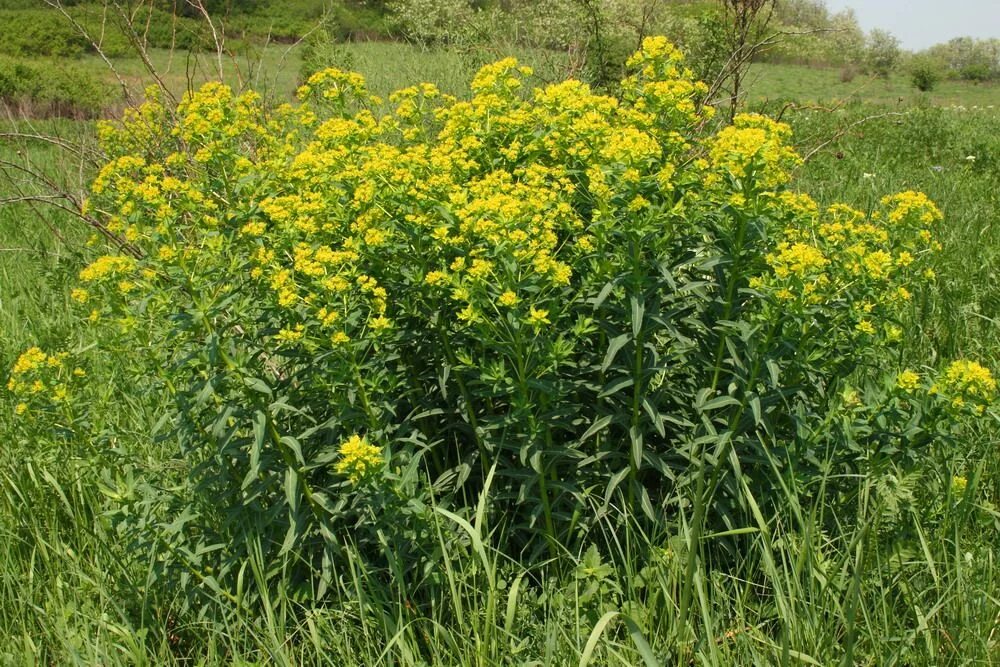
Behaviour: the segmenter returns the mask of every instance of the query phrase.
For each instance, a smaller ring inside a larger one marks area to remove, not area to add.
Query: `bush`
[[[914,87],[923,92],[928,92],[934,89],[941,78],[941,72],[936,62],[929,58],[918,57],[913,59],[910,65],[910,69],[911,81]]]
[[[248,604],[255,590],[281,584],[297,599],[356,599],[352,577],[388,581],[407,604],[431,604],[422,591],[446,586],[443,544],[453,539],[482,554],[483,525],[497,525],[506,556],[528,566],[547,554],[613,552],[619,532],[649,535],[693,525],[690,545],[699,545],[701,528],[723,532],[793,511],[783,505],[783,485],[831,498],[830,523],[850,521],[861,480],[893,475],[946,446],[958,419],[981,413],[997,392],[990,371],[970,361],[912,371],[896,362],[904,315],[930,281],[940,212],[924,195],[912,191],[886,197],[870,214],[839,204],[825,209],[789,187],[799,158],[788,145],[789,127],[759,115],[744,115],[714,134],[697,131],[713,115],[677,51],[662,38],[650,38],[632,59],[618,99],[596,94],[585,84],[567,80],[528,92],[529,71],[510,58],[483,68],[472,81],[472,101],[458,102],[428,83],[396,92],[383,116],[359,74],[320,70],[299,90],[301,105],[266,110],[257,96],[210,83],[171,110],[155,98],[100,131],[109,154],[86,207],[128,251],[100,257],[82,271],[75,295],[111,354],[118,345],[159,355],[135,384],[163,391],[167,436],[179,445],[188,482],[135,488],[121,527],[154,556],[154,575],[191,595]],[[26,414],[48,405],[50,388],[17,379]],[[742,558],[733,542],[718,537],[714,568]],[[250,581],[247,560],[263,564]]]
[[[408,38],[422,44],[447,44],[464,43],[476,39],[477,27],[475,22],[477,11],[468,0],[393,0],[389,5],[389,9],[398,30]]]
[[[27,61],[0,57],[0,102],[10,106],[19,107],[30,116],[60,116],[90,118],[98,116],[117,100],[115,88],[101,77],[96,76],[89,70],[64,63],[49,63],[37,60]]]
[[[898,62],[901,54],[898,39],[887,31],[876,29],[869,32],[866,48],[866,63],[872,73],[882,78],[887,78]]]
[[[0,53],[15,56],[77,57],[90,50],[91,45],[76,29],[57,12],[41,10],[0,10],[0,21],[5,27],[0,33]]]
[[[982,63],[971,63],[962,67],[959,71],[959,77],[967,81],[982,82],[989,81],[992,77],[993,73],[989,65]]]

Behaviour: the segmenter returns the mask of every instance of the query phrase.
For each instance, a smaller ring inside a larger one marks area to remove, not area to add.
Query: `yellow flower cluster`
[[[367,439],[355,434],[342,443],[338,450],[340,457],[335,467],[337,473],[346,476],[352,483],[356,484],[371,475],[384,461],[381,448],[370,444]]]
[[[906,192],[884,198],[880,209],[869,215],[842,204],[835,204],[822,211],[807,195],[782,192],[774,194],[764,192],[764,205],[771,207],[774,218],[783,221],[784,229],[774,252],[765,257],[772,273],[754,278],[750,286],[770,293],[781,302],[825,308],[829,316],[837,308],[850,308],[848,315],[856,333],[867,336],[880,335],[889,342],[900,340],[902,332],[893,321],[898,319],[901,308],[911,300],[914,289],[933,279],[933,272],[924,261],[941,247],[934,239],[934,227],[941,219],[941,211],[922,193]]]
[[[956,360],[949,365],[931,388],[931,393],[941,395],[955,408],[971,407],[975,412],[982,413],[996,398],[997,384],[990,371],[975,361],[967,360]]]
[[[23,415],[33,407],[65,403],[69,396],[72,383],[87,374],[79,367],[71,368],[67,366],[68,353],[64,352],[49,354],[36,346],[24,351],[11,367],[6,387],[19,401],[14,409],[16,414]]]
[[[786,278],[793,276],[803,280],[815,274],[828,265],[829,261],[817,247],[804,243],[796,243],[782,242],[778,244],[776,252],[769,255],[767,259],[777,277]]]
[[[116,277],[130,272],[134,269],[135,265],[134,261],[129,257],[120,255],[106,255],[100,257],[82,270],[79,277],[82,281],[87,282],[101,281],[110,277]]]
[[[771,190],[785,184],[790,178],[789,170],[801,162],[794,150],[784,143],[791,137],[791,128],[786,124],[777,122],[760,114],[739,114],[733,124],[719,132],[709,151],[709,159],[714,166],[735,179],[753,179],[755,185],[764,190]]]
[[[921,378],[919,374],[911,370],[905,370],[897,376],[896,386],[906,392],[915,392],[919,387]]]
[[[428,83],[398,91],[389,98],[394,110],[377,117],[370,111],[379,105],[359,74],[330,69],[314,74],[299,91],[301,106],[266,110],[256,94],[237,95],[217,82],[184,96],[171,132],[175,145],[163,140],[114,157],[95,180],[91,207],[107,216],[109,230],[149,250],[138,275],[133,259],[111,256],[100,258],[80,273],[86,283],[116,277],[119,297],[139,298],[165,279],[179,278],[192,283],[222,267],[245,265],[266,306],[277,312],[278,340],[286,346],[305,341],[339,348],[344,342],[393,331],[387,289],[409,279],[399,270],[417,258],[427,299],[452,308],[453,321],[472,327],[501,307],[529,327],[550,324],[548,301],[573,282],[579,257],[592,256],[616,219],[614,208],[642,213],[652,205],[640,184],[651,176],[665,192],[672,192],[678,154],[688,146],[683,133],[712,112],[700,102],[707,88],[692,79],[678,50],[661,38],[649,38],[630,63],[635,73],[624,82],[622,99],[596,94],[585,84],[571,80],[532,90],[525,82],[533,73],[511,57],[485,67],[473,78],[471,99],[458,102]],[[121,137],[168,114],[154,96],[115,130],[102,126],[102,137],[113,156]],[[225,173],[247,176],[241,209],[215,180]],[[580,200],[591,197],[594,214],[581,216]],[[767,145],[777,151],[777,136]]]

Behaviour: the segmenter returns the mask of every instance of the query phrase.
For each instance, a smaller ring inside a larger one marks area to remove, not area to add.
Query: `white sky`
[[[983,38],[1000,37],[1000,0],[827,0],[827,6],[834,12],[848,7],[853,8],[863,29],[879,28],[888,30],[901,40],[903,48],[911,50],[920,50],[955,37],[968,36]]]

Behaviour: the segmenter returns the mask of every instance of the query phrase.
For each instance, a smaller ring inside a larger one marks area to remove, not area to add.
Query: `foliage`
[[[90,349],[93,337],[114,334],[113,319],[89,331],[68,308],[79,270],[99,248],[84,246],[85,231],[62,209],[45,209],[35,218],[32,202],[14,202],[17,187],[34,192],[16,172],[7,172],[0,209],[2,296],[0,302],[0,368],[11,368],[25,349],[65,350],[64,366],[87,370],[72,388],[75,431],[64,430],[40,402],[28,420],[14,414],[21,399],[0,387],[0,430],[6,444],[0,456],[0,662],[15,664],[458,664],[783,664],[993,664],[1000,648],[995,630],[1000,573],[995,560],[1000,492],[993,411],[925,450],[926,455],[859,477],[847,493],[837,473],[801,486],[793,476],[752,468],[756,483],[779,495],[777,509],[734,514],[732,527],[691,541],[690,513],[669,518],[646,534],[641,510],[627,518],[612,507],[577,551],[561,550],[558,560],[512,564],[502,516],[490,516],[492,494],[485,494],[467,531],[441,512],[457,510],[454,500],[430,501],[439,541],[425,560],[434,563],[419,590],[371,565],[373,554],[346,547],[337,589],[349,592],[307,603],[276,574],[271,597],[256,607],[236,604],[203,583],[205,606],[186,612],[176,601],[178,590],[147,580],[148,568],[161,552],[134,550],[116,527],[148,486],[181,492],[189,464],[159,421],[170,395],[156,380],[166,337],[154,335],[125,347]],[[839,136],[795,171],[795,188],[812,193],[823,208],[843,200],[864,211],[878,209],[882,191],[921,189],[941,205],[949,222],[934,228],[945,248],[920,259],[940,276],[929,290],[915,294],[900,323],[904,339],[883,362],[887,382],[921,376],[921,396],[950,357],[978,358],[996,367],[1000,232],[996,203],[1000,125],[987,87],[945,82],[930,104],[955,103],[963,106],[909,108],[895,97],[911,98],[900,79],[863,96],[891,104],[892,115],[870,104],[845,104],[832,114],[771,104],[792,126],[803,154],[830,137]],[[435,80],[459,96],[471,63],[460,54],[383,43],[348,46],[375,90],[388,90],[406,77]],[[805,101],[847,95],[832,71],[760,64],[764,79],[754,96]],[[0,146],[4,161],[28,154],[39,172],[77,192],[90,170],[47,141],[6,139]],[[29,131],[89,142],[91,123],[33,121]],[[699,612],[682,627],[678,613],[690,557],[695,561],[692,596]],[[243,565],[245,587],[257,589],[271,564],[254,554]],[[953,408],[926,395],[942,412]]]
[[[898,39],[886,30],[875,29],[868,34],[866,46],[866,63],[872,73],[886,79],[898,63],[901,53]]]
[[[475,22],[477,11],[468,0],[394,0],[388,6],[398,29],[409,39],[425,44],[437,44],[461,43],[469,40],[478,31]]]
[[[43,60],[24,61],[0,56],[0,101],[7,105],[29,111],[33,115],[44,116],[95,117],[116,101],[115,89],[103,80],[83,68],[63,63],[58,66]]]
[[[937,62],[939,67],[952,77],[975,81],[982,81],[1000,78],[1000,39],[976,39],[967,37],[953,38],[945,43],[936,45],[925,51],[921,55]]]
[[[927,92],[932,91],[942,77],[941,72],[936,62],[932,59],[928,57],[916,56],[909,61],[909,68],[911,80],[914,87],[923,92]]]
[[[0,19],[5,27],[0,33],[0,53],[16,56],[35,56],[76,57],[90,49],[90,43],[56,12],[41,10],[24,11],[20,10],[1,10]]]
[[[910,191],[884,198],[870,215],[839,204],[822,210],[805,195],[786,190],[799,157],[787,145],[789,127],[757,115],[738,116],[734,125],[704,136],[694,130],[712,115],[677,51],[662,38],[650,38],[631,60],[617,100],[570,80],[525,93],[526,70],[510,58],[486,67],[472,80],[473,100],[459,103],[427,83],[397,92],[379,117],[361,76],[336,70],[318,71],[299,92],[302,103],[269,113],[255,96],[211,83],[172,109],[155,97],[101,134],[111,159],[95,179],[88,207],[129,252],[102,256],[82,270],[75,297],[111,348],[154,350],[152,339],[171,341],[134,382],[170,396],[169,433],[186,461],[186,484],[135,486],[119,517],[135,545],[152,551],[157,585],[174,584],[199,606],[208,597],[258,606],[281,586],[301,600],[351,597],[342,576],[355,564],[409,592],[414,604],[430,604],[442,584],[441,515],[468,533],[481,560],[484,521],[499,521],[505,559],[528,565],[541,553],[614,551],[603,530],[648,532],[688,522],[687,550],[699,554],[702,534],[754,522],[750,507],[781,517],[784,495],[771,474],[803,489],[819,482],[834,493],[825,502],[852,506],[859,479],[882,481],[890,470],[911,470],[934,443],[947,442],[962,415],[982,414],[996,394],[989,371],[970,361],[918,372],[885,364],[902,339],[901,316],[928,282],[940,212],[924,195]],[[680,628],[690,622],[695,556],[686,559],[680,594]],[[713,559],[735,563],[738,544],[725,539]],[[17,372],[12,391],[22,396],[34,387]],[[253,586],[247,581],[247,562],[259,562]]]

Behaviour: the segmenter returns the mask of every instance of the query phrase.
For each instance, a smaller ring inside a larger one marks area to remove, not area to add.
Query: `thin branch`
[[[805,155],[803,157],[803,163],[807,162],[820,151],[827,146],[842,137],[854,128],[872,121],[888,117],[899,117],[908,115],[908,112],[886,112],[879,114],[871,115],[853,122],[837,131],[833,136],[817,145]]]
[[[206,9],[202,0],[187,0],[190,5],[199,11],[208,25],[212,35],[216,48],[216,54],[219,82],[224,81],[224,70],[223,61],[225,36],[223,31],[221,38],[216,28],[214,23]]]
[[[44,0],[47,5],[56,9],[62,14],[64,18],[70,22],[80,35],[90,42],[93,49],[104,62],[112,73],[113,73],[122,89],[123,95],[128,104],[134,104],[134,100],[132,96],[130,88],[101,46],[101,42],[95,39],[86,28],[77,21],[64,7],[61,0]],[[102,39],[106,20],[106,16],[104,16],[101,23]],[[104,11],[107,12],[107,2],[104,6]]]

